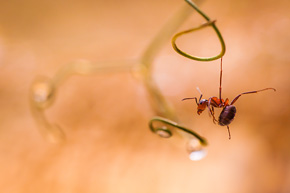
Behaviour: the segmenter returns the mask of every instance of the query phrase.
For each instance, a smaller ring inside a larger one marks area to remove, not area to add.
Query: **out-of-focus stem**
[[[58,71],[52,79],[55,86],[58,87],[68,78],[73,75],[94,75],[100,73],[108,73],[131,72],[133,68],[134,67],[138,64],[138,60],[129,60],[119,61],[107,62],[109,61],[95,63],[84,60],[80,60],[78,61],[72,62],[66,65]]]
[[[177,118],[173,110],[170,106],[166,101],[164,97],[161,93],[156,84],[152,76],[152,67],[154,60],[163,47],[168,41],[177,29],[190,14],[192,10],[189,6],[185,5],[164,25],[164,26],[153,39],[144,52],[140,59],[141,66],[140,66],[143,77],[144,83],[149,93],[152,106],[157,115],[166,117],[177,122]]]
[[[203,145],[207,144],[205,139],[201,137],[196,133],[179,125],[171,120],[177,121],[177,118],[173,110],[167,102],[154,81],[152,74],[152,67],[154,59],[164,45],[170,38],[176,30],[189,15],[192,9],[186,5],[178,11],[160,31],[145,50],[139,60],[131,61],[104,62],[100,63],[93,63],[86,61],[78,61],[67,64],[62,68],[50,79],[46,78],[35,81],[32,85],[30,92],[30,98],[31,110],[39,125],[40,132],[51,141],[57,142],[64,140],[65,136],[61,128],[56,125],[49,122],[45,115],[45,111],[53,102],[56,96],[56,93],[62,83],[68,78],[73,75],[90,75],[98,73],[117,72],[130,72],[137,69],[137,71],[142,77],[150,97],[154,112],[161,117],[155,117],[150,121],[149,126],[153,132],[154,130],[153,122],[160,122],[168,126],[173,127],[186,133],[196,137]],[[166,126],[162,130],[171,134],[170,130]]]

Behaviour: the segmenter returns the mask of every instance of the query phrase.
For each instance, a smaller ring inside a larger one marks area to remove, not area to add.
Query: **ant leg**
[[[219,93],[219,97],[220,101],[222,101],[221,98],[222,100],[221,96],[222,88],[222,58],[221,56],[221,60],[220,71],[220,80]]]
[[[239,97],[245,94],[249,94],[256,93],[267,90],[271,90],[269,89],[276,91],[276,89],[272,88],[267,88],[263,89],[255,91],[246,92],[242,93],[235,97],[231,103],[229,104],[232,105],[237,101]]]
[[[211,113],[209,114],[213,117],[213,121],[215,125],[217,121],[215,118],[214,113],[214,107],[211,103],[215,104],[217,106],[219,105],[217,104],[216,103],[215,100],[212,100],[213,97],[210,97],[208,101],[208,104],[207,104],[209,112]]]
[[[212,115],[211,107],[210,109],[212,97],[210,97],[208,101],[207,108],[208,106],[209,111],[211,114]]]
[[[212,105],[211,108],[209,106],[208,109],[209,117],[213,117],[213,123],[216,124],[214,114],[214,110]]]
[[[183,98],[182,101],[186,100],[195,99],[197,105],[198,105],[197,98],[195,97],[191,98]]]
[[[213,122],[215,125],[217,121],[218,122],[215,117],[214,114],[215,114],[214,111],[214,107],[212,105],[211,110],[211,114],[213,118]]]
[[[229,126],[227,125],[228,132],[229,136],[229,141],[231,138],[231,136]]]

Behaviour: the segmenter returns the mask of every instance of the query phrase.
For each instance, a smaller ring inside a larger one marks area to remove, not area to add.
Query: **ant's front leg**
[[[214,115],[215,115],[214,111],[214,107],[212,105],[210,111],[210,112],[213,118],[213,122],[215,125],[217,121],[218,122],[215,117]]]
[[[213,106],[211,106],[211,102],[212,98],[211,96],[208,101],[208,102],[207,106],[210,114],[213,118],[213,123],[216,124],[215,122],[214,111]]]
[[[193,98],[183,98],[182,101],[186,100],[195,99],[196,104],[199,105],[199,104],[196,97],[191,97]]]
[[[208,107],[210,117],[211,115],[213,119],[213,123],[216,124],[216,122],[218,122],[215,117],[214,114],[214,106],[210,105],[210,101],[207,105]]]
[[[276,89],[272,88],[267,88],[263,89],[254,91],[245,92],[240,94],[234,98],[230,104],[231,105],[232,105],[238,100],[240,96],[247,94],[251,94],[256,93],[263,91],[270,90],[276,91]]]
[[[214,124],[216,124],[216,122],[218,122],[214,115],[214,107],[220,108],[222,104],[221,101],[223,100],[220,100],[216,97],[210,97],[208,101],[208,108],[211,115],[212,115]]]

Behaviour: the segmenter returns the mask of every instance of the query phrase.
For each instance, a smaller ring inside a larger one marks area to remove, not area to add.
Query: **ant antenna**
[[[197,106],[201,100],[203,95],[199,88],[200,87],[196,87],[196,88],[200,94],[200,97],[198,102],[196,97],[188,98],[183,98],[182,101],[191,99],[195,99]]]
[[[196,87],[196,88],[201,95],[202,95],[202,93],[200,89],[198,88],[200,87]]]
[[[196,88],[200,94],[199,103],[200,101],[201,100],[203,95],[200,89],[198,88],[200,87],[196,87]]]
[[[200,89],[198,88],[200,87],[196,87],[196,88],[201,95],[202,95],[202,93]]]
[[[229,141],[231,138],[231,136],[229,126],[227,126],[229,137]]]

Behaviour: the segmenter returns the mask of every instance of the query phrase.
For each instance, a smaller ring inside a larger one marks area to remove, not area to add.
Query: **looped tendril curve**
[[[172,133],[168,126],[156,127],[155,128],[154,123],[159,122],[160,122],[166,125],[171,126],[193,136],[197,139],[199,140],[200,144],[203,144],[201,145],[205,146],[208,144],[206,139],[200,136],[200,135],[193,131],[182,126],[181,126],[177,123],[167,119],[160,117],[155,117],[151,119],[149,123],[149,128],[150,126],[151,131],[157,134],[162,137],[167,138],[171,137],[172,135]]]
[[[172,45],[175,51],[183,56],[193,60],[202,61],[212,61],[220,58],[224,55],[226,50],[225,43],[222,36],[215,23],[215,20],[212,20],[204,13],[197,7],[197,5],[190,0],[184,0],[192,7],[203,17],[204,17],[207,22],[206,23],[194,28],[184,31],[178,33],[173,36],[172,41]],[[201,29],[205,27],[209,27],[211,26],[213,28],[217,35],[221,45],[221,50],[219,54],[215,56],[209,57],[201,57],[193,56],[183,51],[177,47],[176,42],[177,38],[185,34],[193,32]]]

